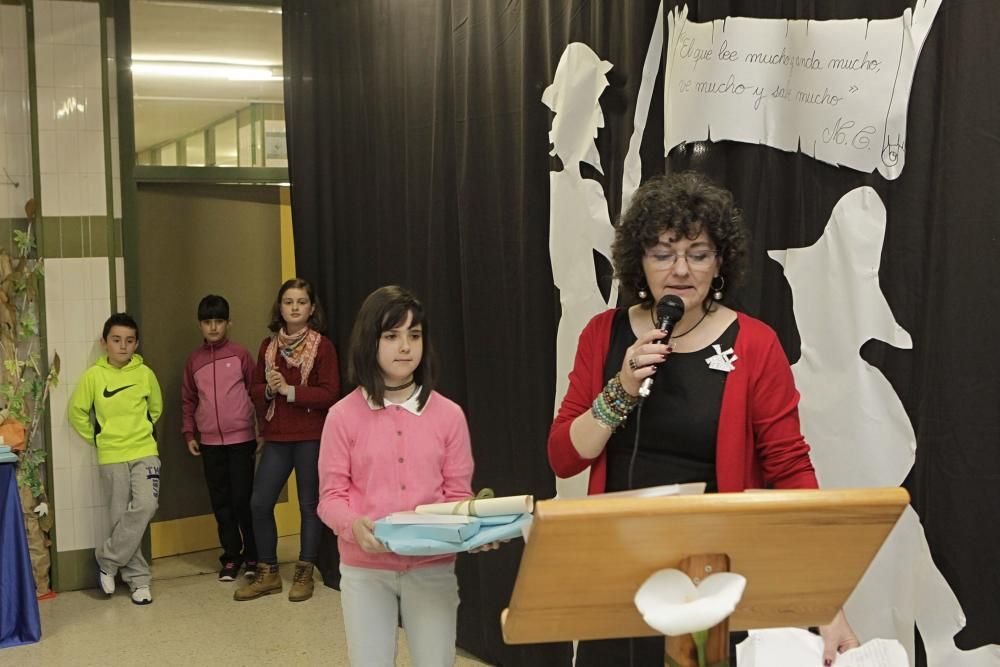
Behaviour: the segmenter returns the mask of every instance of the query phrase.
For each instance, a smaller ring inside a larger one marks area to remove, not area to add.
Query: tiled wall
[[[0,247],[11,248],[11,230],[25,227],[24,205],[33,195],[29,101],[28,57],[26,34],[26,15],[24,6],[0,5]]]
[[[117,65],[115,55],[114,21],[109,19],[105,25],[107,54],[106,61],[106,78],[108,85],[109,107],[108,106],[109,123],[112,187],[112,200],[113,218],[116,222],[118,232],[115,253],[118,257],[122,255],[120,242],[121,238],[121,222],[122,214],[119,145],[118,101],[117,90]]]
[[[102,258],[85,258],[47,259],[45,263],[45,282],[47,339],[50,352],[57,351],[61,358],[60,384],[51,391],[50,410],[54,499],[58,552],[94,548],[98,536],[104,534],[107,513],[97,476],[96,449],[77,435],[67,422],[67,404],[81,375],[101,355],[100,334],[104,322],[110,314],[108,259]]]
[[[44,252],[45,257],[74,257],[107,256],[109,243],[108,192],[105,159],[104,104],[102,81],[104,62],[101,50],[100,5],[95,2],[37,0],[34,4],[35,52],[39,138],[38,136]]]
[[[104,79],[114,82],[113,62],[102,54],[100,4],[86,1],[34,0],[34,39],[41,208],[45,265],[45,304],[46,340],[50,358],[57,352],[61,359],[60,384],[51,392],[50,411],[52,481],[56,531],[56,549],[59,554],[92,549],[106,529],[106,511],[97,474],[96,450],[74,432],[67,421],[67,404],[81,375],[102,353],[99,340],[101,329],[115,304],[117,310],[124,306],[122,261],[114,262],[117,294],[111,295],[111,258],[116,254],[109,212],[109,181],[114,182],[116,162],[108,165],[106,156],[117,152],[117,129],[105,135]],[[116,127],[116,115],[109,126]]]

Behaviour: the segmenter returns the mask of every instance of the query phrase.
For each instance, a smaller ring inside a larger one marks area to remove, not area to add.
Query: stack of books
[[[530,524],[533,501],[532,496],[513,496],[501,498],[486,498],[418,506],[414,511],[396,512],[375,522],[374,535],[392,552],[403,555],[424,556],[463,552],[497,541],[520,538]]]

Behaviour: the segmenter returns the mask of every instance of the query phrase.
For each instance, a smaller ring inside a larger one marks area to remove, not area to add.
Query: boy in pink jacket
[[[250,574],[255,570],[257,558],[250,506],[257,446],[253,405],[249,393],[254,366],[253,358],[244,347],[228,339],[229,304],[222,296],[208,294],[198,305],[198,319],[204,342],[187,360],[182,382],[183,432],[190,454],[201,457],[213,511],[216,519],[220,543],[223,549],[219,581],[235,581],[242,564]]]

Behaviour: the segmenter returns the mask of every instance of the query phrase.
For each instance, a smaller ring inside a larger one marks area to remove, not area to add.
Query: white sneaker
[[[99,586],[104,593],[109,596],[113,595],[116,587],[114,575],[108,574],[98,567],[98,572]]]
[[[151,604],[153,602],[149,586],[140,586],[131,592],[131,599],[134,604],[143,605]]]

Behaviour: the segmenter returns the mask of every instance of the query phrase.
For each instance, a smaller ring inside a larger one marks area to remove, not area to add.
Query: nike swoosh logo
[[[116,389],[110,392],[106,387],[103,392],[103,396],[106,398],[110,398],[121,391],[137,385],[127,385]]]

